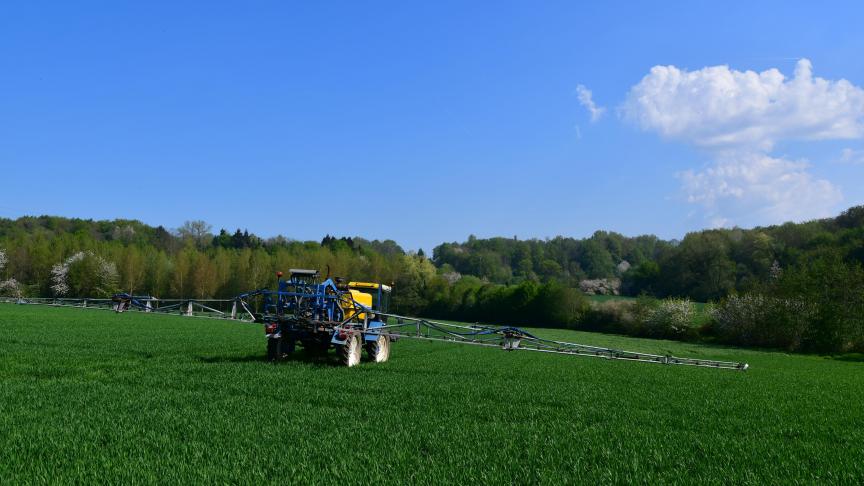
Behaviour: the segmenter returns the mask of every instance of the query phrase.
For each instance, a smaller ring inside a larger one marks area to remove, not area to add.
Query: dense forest
[[[406,254],[394,241],[368,241],[361,238],[334,238],[327,236],[320,242],[299,242],[280,237],[262,239],[245,231],[211,233],[209,225],[200,221],[188,222],[174,231],[126,220],[96,221],[42,216],[21,218],[14,221],[0,219],[0,250],[5,252],[5,270],[0,270],[0,278],[12,279],[15,291],[27,296],[104,296],[120,291],[166,297],[220,298],[233,296],[245,291],[274,285],[275,271],[293,268],[313,268],[336,275],[394,283],[420,272],[434,275],[435,267],[422,256]],[[13,285],[7,283],[5,292],[13,292]],[[67,286],[57,287],[61,279]]]
[[[864,290],[861,266],[864,261],[864,207],[853,207],[835,218],[749,229],[718,229],[688,233],[682,240],[665,241],[650,235],[631,237],[601,230],[584,239],[557,237],[553,239],[470,238],[465,242],[439,244],[430,259],[421,252],[406,252],[396,242],[326,235],[321,241],[296,241],[281,236],[265,239],[241,230],[214,232],[205,222],[193,221],[171,231],[132,220],[97,221],[44,216],[0,220],[0,296],[106,296],[118,291],[167,297],[223,298],[252,289],[274,286],[274,272],[291,268],[316,268],[329,275],[392,283],[394,308],[399,313],[473,321],[578,327],[675,338],[707,334],[740,344],[754,344],[795,349],[856,349],[862,345],[862,325]],[[607,282],[618,294],[642,297],[637,301],[605,305],[590,304],[580,289],[591,281]],[[713,302],[711,318],[695,332],[688,314],[690,301]],[[830,331],[836,337],[813,336],[812,322],[827,326],[841,326]],[[685,315],[658,321],[659,315]],[[832,311],[841,301],[843,309]]]
[[[441,271],[470,275],[495,283],[512,284],[528,280],[543,282],[556,281],[575,288],[584,279],[621,278],[624,295],[650,294],[660,297],[672,296],[687,297],[703,302],[723,297],[734,291],[747,292],[767,281],[773,272],[796,266],[826,252],[838,255],[850,263],[864,263],[864,206],[851,208],[836,218],[749,229],[717,229],[689,233],[680,241],[664,241],[652,236],[626,237],[613,232],[597,231],[588,239],[558,237],[550,240],[520,240],[503,238],[477,239],[472,237],[465,243],[446,243],[435,248],[433,261]]]

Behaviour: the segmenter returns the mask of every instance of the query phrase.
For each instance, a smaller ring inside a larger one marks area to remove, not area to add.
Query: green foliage
[[[590,306],[589,302],[582,293],[553,281],[545,284],[540,288],[535,298],[533,305],[537,310],[536,321],[529,321],[535,325],[544,324],[559,327],[574,328],[587,312]]]
[[[634,300],[612,299],[593,302],[590,309],[579,324],[582,329],[625,334],[633,336],[682,340],[698,339],[699,335],[697,324],[699,320],[699,312],[694,304],[687,299],[670,298],[662,300],[643,295]]]
[[[164,297],[227,298],[252,289],[274,286],[274,272],[291,268],[314,268],[354,279],[392,283],[399,279],[405,290],[405,309],[423,309],[422,290],[435,271],[431,263],[425,262],[423,272],[418,272],[399,246],[391,240],[381,242],[356,238],[328,239],[321,243],[292,241],[279,237],[264,241],[254,235],[238,230],[232,235],[223,230],[215,237],[209,234],[210,226],[200,221],[185,224],[173,234],[161,227],[153,228],[134,220],[97,221],[47,217],[25,217],[14,221],[0,218],[0,247],[6,248],[7,264],[3,273],[15,279],[29,296],[57,296],[52,289],[52,270],[72,256],[83,252],[88,257],[69,266],[67,279],[69,288],[63,295],[88,296],[105,296],[117,290]],[[117,275],[106,280],[98,264],[101,259],[115,267]]]
[[[663,295],[689,296],[696,300],[703,302],[725,296],[729,291],[735,288],[735,262],[730,258],[731,242],[728,233],[717,230],[688,234],[675,250],[665,255],[659,262],[661,269],[657,284]]]
[[[613,261],[612,256],[606,247],[600,242],[593,238],[585,241],[580,248],[580,257],[579,262],[589,278],[603,278],[613,276],[616,262]]]
[[[61,297],[79,295],[99,297],[110,296],[116,289],[118,275],[115,264],[90,251],[91,250],[77,252],[62,262],[54,265],[51,270],[51,284],[50,289],[54,296]]]
[[[474,275],[495,283],[508,284],[517,283],[526,279],[555,280],[571,287],[578,287],[579,281],[585,278],[609,278],[617,276],[616,265],[625,259],[632,265],[639,265],[645,261],[657,258],[663,250],[671,247],[670,243],[660,241],[655,236],[643,236],[628,238],[616,233],[599,231],[590,238],[582,240],[560,237],[549,240],[524,240],[501,238],[482,239],[472,238],[463,243],[445,243],[434,248],[433,259],[437,266],[448,265],[459,273]]]
[[[622,281],[622,288],[628,295],[657,294],[659,289],[657,288],[660,277],[660,267],[657,262],[648,260],[637,266],[632,268],[624,274]]]
[[[635,317],[636,304],[633,300],[615,299],[592,301],[590,307],[579,322],[579,329],[604,332],[611,332],[634,335],[638,335],[641,331],[638,325],[638,321]]]
[[[658,301],[656,305],[644,312],[637,312],[644,334],[649,337],[676,339],[683,339],[695,331],[693,325],[696,314],[696,308],[689,299],[670,298]]]
[[[852,350],[864,351],[864,269],[856,262],[851,264],[841,259],[839,255],[831,252],[785,271],[779,280],[767,291],[782,298],[803,300],[812,311],[811,318],[804,339],[803,347],[807,350],[822,352],[844,352]]]
[[[238,228],[233,235],[228,233],[225,229],[220,230],[219,234],[213,238],[212,246],[216,247],[241,249],[246,248],[259,248],[262,244],[261,239],[251,234],[245,229],[242,233],[239,228]]]
[[[113,264],[108,262],[101,258],[92,254],[85,254],[83,258],[69,265],[67,278],[69,287],[69,295],[78,296],[110,297],[117,289],[117,271]]]
[[[590,306],[585,296],[576,290],[553,281],[541,285],[533,281],[525,281],[517,285],[508,286],[484,282],[474,277],[464,277],[452,285],[447,285],[443,277],[438,277],[430,288],[427,297],[430,304],[425,310],[425,315],[432,317],[498,324],[510,324],[565,328],[575,326]]]
[[[836,254],[829,252],[817,258],[786,270],[774,281],[749,294],[725,298],[714,312],[714,331],[726,341],[741,345],[777,347],[794,351],[798,350],[829,353],[839,353],[864,350],[864,271],[857,262],[847,263]]]
[[[662,241],[653,236],[625,237],[616,233],[598,231],[588,239],[558,238],[544,240],[521,240],[504,238],[472,239],[462,243],[446,243],[434,248],[434,262],[439,266],[447,265],[463,275],[474,275],[494,283],[513,284],[523,280],[558,281],[570,287],[577,287],[581,279],[622,277],[622,291],[631,296],[645,293],[659,297],[686,297],[699,302],[722,299],[732,292],[748,292],[757,289],[769,279],[773,268],[790,268],[804,264],[829,248],[846,262],[864,262],[864,206],[851,208],[836,218],[796,224],[792,223],[749,230],[735,229],[711,230],[690,233],[681,241]],[[626,260],[632,267],[620,276],[616,266]]]
[[[398,314],[407,315],[417,315],[422,312],[426,305],[426,299],[427,289],[437,277],[436,270],[430,261],[417,255],[402,255],[400,259],[401,267],[395,281],[393,297],[394,306],[393,310]]]
[[[754,293],[739,295],[732,295],[720,302],[712,311],[713,322],[710,331],[717,334],[723,341],[735,344],[766,347],[775,347],[792,351],[800,349],[805,334],[813,315],[813,307],[801,299],[780,298]]]

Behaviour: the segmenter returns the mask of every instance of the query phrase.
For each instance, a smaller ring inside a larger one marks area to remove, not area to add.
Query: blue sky
[[[598,229],[681,238],[687,231],[714,226],[766,224],[831,214],[864,201],[864,70],[861,2],[656,2],[639,6],[612,2],[587,7],[573,2],[80,2],[6,4],[0,13],[0,217],[45,214],[91,218],[131,218],[175,228],[189,219],[203,219],[217,228],[247,228],[258,235],[314,239],[330,234],[395,239],[406,247],[430,249],[441,241],[463,241],[467,236],[584,237]],[[592,122],[586,92],[600,114]]]

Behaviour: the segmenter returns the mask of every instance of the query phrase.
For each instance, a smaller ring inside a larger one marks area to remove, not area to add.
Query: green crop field
[[[588,295],[587,297],[590,302],[598,303],[602,303],[612,301],[622,301],[633,302],[638,301],[636,297],[623,296],[611,295]],[[701,314],[706,307],[706,302],[695,302],[694,300],[693,304],[695,307],[697,312]]]
[[[752,370],[743,372],[634,363],[405,340],[395,343],[390,363],[344,368],[303,356],[277,366],[264,361],[264,335],[258,325],[202,319],[4,304],[0,306],[0,477],[5,485],[27,482],[161,483],[165,482],[394,483],[540,483],[607,482],[812,483],[860,483],[864,478],[864,365],[860,362],[563,331],[537,330],[540,335],[633,350],[749,362]]]
[[[606,295],[599,294],[595,295],[588,295],[587,297],[590,301],[595,302],[602,302],[623,300],[626,301],[634,301],[637,299],[634,297],[623,296],[611,295]]]

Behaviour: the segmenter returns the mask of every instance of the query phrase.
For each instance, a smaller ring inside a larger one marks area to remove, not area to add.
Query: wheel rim
[[[375,361],[379,363],[387,361],[389,357],[390,346],[390,342],[387,336],[378,336],[377,343],[377,352],[375,357]]]
[[[349,345],[347,366],[351,367],[359,364],[361,357],[360,342],[359,337],[355,334],[349,338],[348,347]]]

